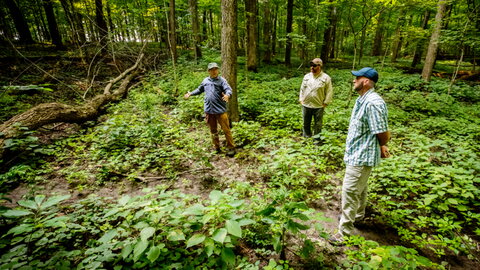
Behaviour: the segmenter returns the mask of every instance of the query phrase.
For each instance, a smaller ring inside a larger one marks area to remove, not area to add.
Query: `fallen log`
[[[103,94],[98,95],[89,101],[82,105],[74,106],[61,103],[46,103],[40,104],[20,114],[13,117],[7,121],[0,125],[0,161],[4,156],[6,149],[4,148],[6,139],[11,139],[21,135],[20,127],[26,128],[30,131],[35,130],[46,125],[60,122],[73,123],[82,123],[96,118],[102,110],[105,105],[119,100],[127,94],[130,82],[138,74],[137,70],[144,55],[141,54],[134,65],[118,76],[110,81],[106,87]],[[109,91],[114,83],[122,81],[119,87],[112,93]]]

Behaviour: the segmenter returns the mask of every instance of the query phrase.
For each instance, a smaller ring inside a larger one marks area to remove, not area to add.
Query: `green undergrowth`
[[[387,246],[357,237],[349,238],[346,261],[336,261],[314,238],[327,238],[330,233],[324,230],[325,219],[321,213],[339,198],[344,167],[343,155],[351,110],[357,96],[351,89],[352,76],[348,70],[326,69],[334,84],[334,101],[326,108],[321,146],[301,137],[301,109],[298,103],[298,92],[305,69],[286,69],[282,66],[265,66],[257,73],[248,73],[239,68],[238,89],[241,121],[233,124],[232,132],[238,148],[234,160],[212,153],[209,132],[203,121],[203,96],[182,99],[183,94],[196,88],[207,74],[205,70],[206,63],[220,60],[212,54],[196,65],[181,63],[175,72],[169,67],[145,77],[141,84],[130,91],[128,99],[110,107],[98,123],[85,124],[79,133],[45,147],[35,141],[35,133],[11,143],[10,147],[33,150],[0,177],[0,183],[4,193],[19,183],[30,184],[32,190],[16,208],[2,208],[1,268],[124,269],[156,268],[161,269],[289,269],[312,265],[317,268],[372,269],[448,269],[452,255],[477,261],[480,217],[479,206],[479,154],[480,125],[478,86],[458,82],[448,95],[448,81],[437,80],[427,85],[415,75],[406,75],[393,68],[386,67],[381,71],[377,90],[387,101],[393,139],[389,145],[392,156],[375,169],[370,179],[369,208],[374,210],[375,222],[395,230],[403,242]],[[95,196],[95,189],[108,184],[142,186],[142,181],[155,176],[161,185],[141,195],[107,199]],[[87,199],[72,201],[62,197],[44,197],[33,187],[57,179],[66,179],[69,190],[93,194]],[[247,176],[243,179],[228,179],[228,172],[212,176],[219,158],[228,169],[234,162]],[[212,179],[213,184],[196,195],[172,188],[188,182],[198,186],[198,179]]]

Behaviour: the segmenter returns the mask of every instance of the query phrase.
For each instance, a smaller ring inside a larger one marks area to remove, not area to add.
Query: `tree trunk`
[[[198,11],[197,4],[197,0],[189,0],[189,6],[191,17],[192,25],[192,29],[194,38],[194,42],[195,60],[198,64],[198,59],[202,57],[201,48],[201,39],[199,26]]]
[[[290,35],[292,31],[293,15],[293,4],[294,0],[288,0],[287,5],[287,11],[286,32],[286,39],[285,60],[285,65],[290,67],[291,63],[291,57],[292,43],[292,39]]]
[[[111,35],[112,35],[112,39],[115,40],[115,32],[114,34],[115,25],[113,23],[111,13],[110,1],[108,0],[107,0],[107,4],[106,9],[107,13],[108,25],[108,30]]]
[[[172,58],[173,62],[175,63],[177,62],[177,58],[176,39],[176,30],[175,9],[175,0],[170,0],[169,3],[169,14],[168,18],[169,34],[168,43],[169,41],[169,48]]]
[[[43,0],[43,5],[47,19],[50,34],[52,42],[55,46],[59,49],[63,48],[62,38],[61,37],[58,28],[58,26],[55,15],[52,2],[51,0]]]
[[[258,56],[257,55],[257,0],[245,0],[246,25],[247,35],[246,34],[247,40],[247,69],[251,71],[257,71],[257,64],[258,66],[257,60]]]
[[[384,17],[383,13],[380,13],[378,18],[373,45],[372,48],[372,56],[378,56],[382,55],[382,48],[383,30],[384,32],[383,25]]]
[[[398,20],[394,42],[392,47],[392,51],[391,62],[396,62],[397,60],[398,55],[401,48],[401,44],[403,39],[402,34],[402,29],[404,25],[405,21],[405,16],[400,16]]]
[[[229,102],[229,110],[230,120],[234,122],[239,121],[239,116],[237,92],[237,15],[237,0],[221,0],[222,27],[221,44],[222,68],[222,75],[228,82],[232,89],[232,95]]]
[[[10,12],[10,14],[14,22],[15,27],[19,35],[20,39],[21,42],[27,44],[32,44],[34,43],[29,27],[25,18],[23,14],[16,3],[15,0],[4,0],[6,5],[8,8]]]
[[[435,19],[435,25],[430,40],[424,65],[422,72],[422,79],[428,82],[430,79],[432,72],[437,53],[440,34],[442,27],[442,23],[446,8],[446,0],[439,0],[437,13]]]
[[[271,44],[272,40],[272,19],[270,6],[270,2],[267,0],[264,4],[264,15],[263,13],[264,18],[263,23],[264,21],[263,28],[263,42],[265,50],[264,53],[263,61],[266,63],[271,63],[272,59],[272,48]]]
[[[12,30],[9,23],[8,23],[6,19],[6,15],[4,11],[3,7],[0,7],[0,29],[3,29],[4,33],[4,35],[0,35],[0,43],[2,43],[6,41],[7,40],[13,40],[13,35]]]
[[[102,0],[95,0],[95,7],[96,21],[99,37],[100,44],[102,48],[101,49],[102,53],[106,54],[107,50],[108,32],[108,30],[106,22],[103,11],[103,5]]]
[[[423,39],[422,39],[418,41],[413,58],[413,60],[411,66],[413,68],[414,68],[421,62],[421,58],[423,53],[424,41]],[[425,12],[422,24],[422,29],[426,30],[428,27],[428,23],[430,16],[430,11],[428,8]]]
[[[324,45],[322,46],[321,57],[322,60],[324,64],[328,63],[329,59],[333,46],[334,28],[336,24],[337,18],[337,13],[336,6],[332,4],[331,5],[331,0],[330,2],[330,10],[327,18],[329,23],[327,28],[324,33]]]
[[[208,35],[207,30],[208,30],[207,15],[207,11],[205,10],[202,17],[202,41],[204,41],[206,40]]]
[[[278,5],[276,5],[276,7],[273,19],[273,25],[272,42],[272,54],[275,55],[276,55],[277,32],[277,28],[278,14]]]

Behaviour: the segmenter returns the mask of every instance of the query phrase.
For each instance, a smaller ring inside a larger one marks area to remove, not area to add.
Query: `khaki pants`
[[[230,130],[229,121],[227,113],[222,113],[224,114],[206,114],[206,121],[210,129],[212,140],[213,146],[214,144],[215,149],[220,149],[220,144],[217,126],[217,121],[218,123],[225,134],[226,139],[227,143],[227,147],[231,149],[235,148],[232,135]]]
[[[370,166],[353,166],[347,165],[342,187],[342,203],[341,201],[342,211],[339,226],[339,233],[342,235],[352,235],[354,228],[353,224],[356,220],[360,220],[364,217],[367,200],[366,201],[368,186],[368,179],[372,169]]]

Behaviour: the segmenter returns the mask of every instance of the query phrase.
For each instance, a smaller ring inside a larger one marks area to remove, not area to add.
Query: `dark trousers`
[[[322,108],[310,108],[303,106],[302,105],[303,125],[303,136],[306,137],[310,137],[312,136],[312,132],[311,128],[312,124],[312,117],[314,121],[313,126],[313,135],[318,135],[321,133],[323,121],[323,115],[324,109]]]

